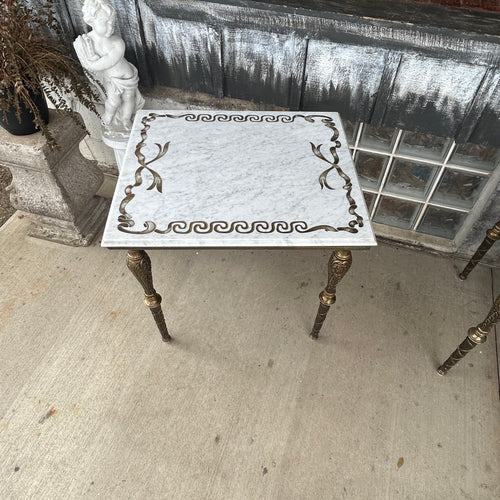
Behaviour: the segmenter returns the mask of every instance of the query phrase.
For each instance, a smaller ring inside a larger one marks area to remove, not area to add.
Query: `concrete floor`
[[[26,237],[27,219],[15,214],[0,231],[0,499],[104,498],[109,499],[489,499],[500,498],[500,415],[497,352],[494,334],[443,378],[434,371],[466,335],[467,328],[481,321],[492,303],[493,288],[500,289],[500,272],[479,266],[464,283],[455,276],[463,262],[381,244],[377,249],[355,252],[353,267],[339,287],[337,304],[332,308],[317,343],[307,337],[317,308],[317,297],[325,282],[328,253],[321,250],[184,250],[151,252],[156,288],[163,295],[167,321],[175,342],[162,344],[137,283],[124,266],[124,252],[93,247],[72,248]]]

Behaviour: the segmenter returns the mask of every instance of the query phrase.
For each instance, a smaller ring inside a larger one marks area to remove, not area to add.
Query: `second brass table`
[[[145,248],[276,248],[295,247],[306,248],[327,247],[333,250],[328,266],[327,286],[320,294],[320,304],[311,333],[312,338],[317,337],[330,306],[335,302],[337,285],[352,264],[351,250],[377,245],[338,114],[330,112],[186,111],[142,110],[137,114],[124,158],[104,233],[102,247],[128,248],[127,265],[144,288],[146,305],[150,308],[164,341],[170,340],[161,306],[161,298],[153,286],[151,262]]]

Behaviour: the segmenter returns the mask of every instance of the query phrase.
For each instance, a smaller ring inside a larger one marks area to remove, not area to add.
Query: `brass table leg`
[[[321,328],[331,305],[335,304],[336,298],[336,286],[346,274],[352,263],[352,256],[349,250],[338,249],[333,251],[328,264],[328,282],[324,290],[320,293],[319,298],[320,302],[315,322],[310,335],[313,339],[317,339]]]
[[[459,275],[459,277],[462,281],[466,279],[468,275],[475,267],[489,250],[494,243],[500,239],[500,220],[493,227],[486,232],[486,236],[485,238],[462,272]]]
[[[478,344],[485,343],[487,335],[493,326],[497,323],[500,318],[500,294],[496,299],[485,320],[475,327],[471,327],[468,331],[467,337],[442,365],[437,370],[440,375],[443,375],[461,359]]]
[[[161,307],[161,297],[156,291],[153,286],[152,272],[151,267],[151,261],[147,253],[142,250],[132,250],[128,250],[126,264],[132,273],[143,287],[145,294],[145,303],[150,309],[159,330],[162,336],[162,341],[169,342],[171,338],[167,330],[164,316]]]

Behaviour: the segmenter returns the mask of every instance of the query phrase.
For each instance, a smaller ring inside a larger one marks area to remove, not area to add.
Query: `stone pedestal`
[[[28,235],[74,246],[88,246],[103,225],[107,214],[109,202],[103,198],[94,196],[103,182],[103,175],[96,162],[86,159],[81,155],[78,146],[85,133],[66,113],[51,111],[49,126],[60,147],[59,151],[50,151],[41,133],[25,136],[14,136],[0,128],[0,162],[11,170],[13,180],[8,189],[13,207],[29,214],[31,221]]]

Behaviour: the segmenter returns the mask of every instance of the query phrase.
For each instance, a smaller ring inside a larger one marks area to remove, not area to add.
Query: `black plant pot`
[[[4,118],[4,114],[0,112],[0,126],[1,126],[10,133],[14,135],[27,135],[39,132],[39,127],[34,122],[34,114],[27,108],[22,100],[20,100],[21,116],[21,120],[19,121],[16,115],[15,107],[11,105],[9,110],[6,114],[5,112],[6,120]],[[30,96],[40,113],[42,119],[45,124],[47,124],[49,120],[49,113],[47,104],[41,88],[37,94],[30,90],[29,91]]]

